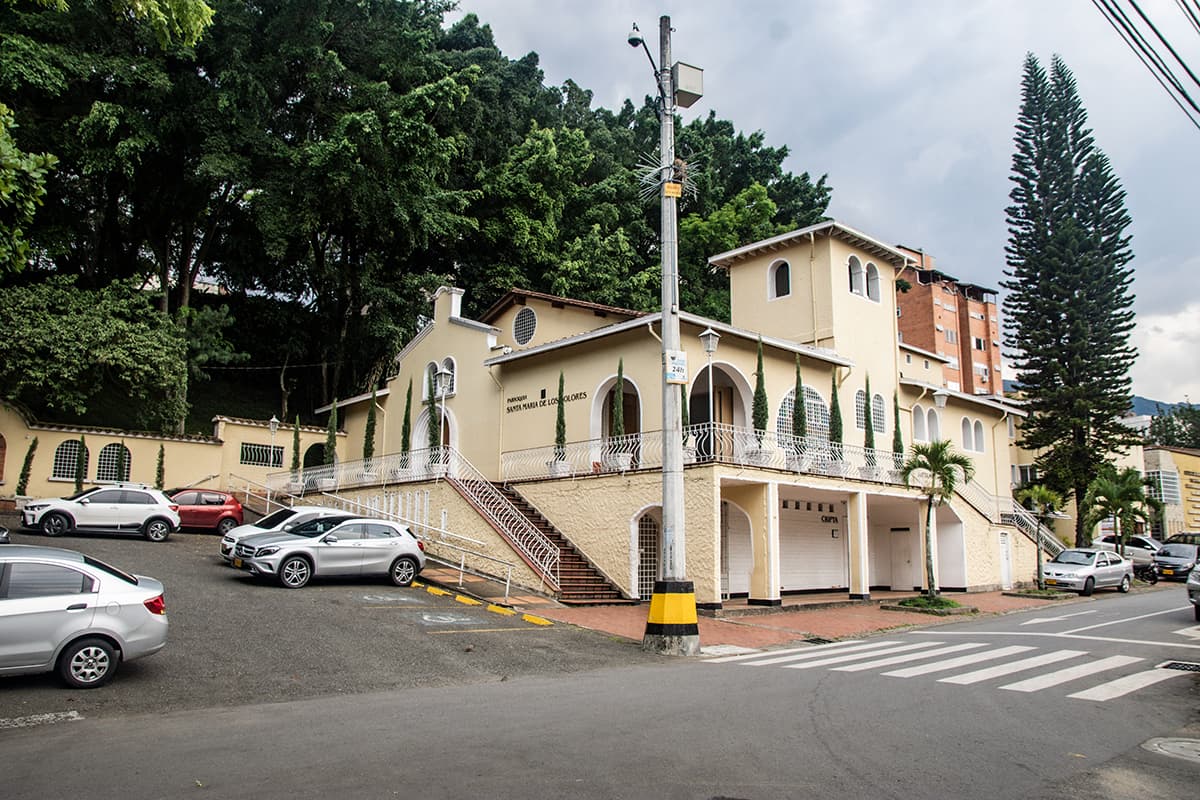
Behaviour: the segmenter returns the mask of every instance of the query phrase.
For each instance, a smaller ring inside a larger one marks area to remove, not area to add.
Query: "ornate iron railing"
[[[703,423],[687,427],[684,438],[684,463],[718,463],[777,469],[816,475],[861,479],[893,484],[903,484],[900,474],[901,459],[889,450],[872,449],[850,444],[835,444],[812,437],[781,436],[769,431],[761,432],[724,424]],[[547,446],[502,453],[501,469],[503,480],[540,479],[627,471],[633,469],[659,469],[662,465],[663,439],[661,430],[574,442],[561,447]]]

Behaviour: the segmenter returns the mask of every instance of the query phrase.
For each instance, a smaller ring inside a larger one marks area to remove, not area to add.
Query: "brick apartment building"
[[[906,292],[897,292],[898,332],[903,343],[931,352],[948,359],[943,369],[945,388],[975,395],[1002,395],[1001,358],[997,290],[966,283],[935,269],[933,257],[921,251],[898,246],[909,259],[896,273],[896,278],[906,280],[912,287]]]

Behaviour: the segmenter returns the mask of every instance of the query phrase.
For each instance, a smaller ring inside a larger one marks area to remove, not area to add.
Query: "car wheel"
[[[167,539],[171,532],[171,525],[165,520],[156,518],[146,522],[143,527],[143,536],[147,539],[154,542],[161,542]]]
[[[410,557],[405,556],[397,559],[392,565],[390,571],[390,577],[394,585],[399,586],[410,586],[418,573],[418,566],[416,561]]]
[[[58,672],[63,681],[72,688],[83,689],[97,688],[108,682],[115,674],[119,661],[116,651],[109,642],[98,638],[85,638],[74,643],[64,650],[59,659]]]
[[[53,512],[44,516],[41,522],[41,528],[44,534],[51,537],[56,537],[64,534],[70,531],[71,527],[71,519],[66,515],[61,513]]]
[[[222,536],[228,534],[233,528],[237,527],[237,523],[235,519],[231,518],[223,518],[218,524],[217,529],[217,533]]]
[[[1126,593],[1130,591],[1131,581],[1129,575],[1122,576],[1122,580],[1118,588],[1119,592]]]
[[[1090,596],[1093,594],[1095,586],[1095,581],[1093,577],[1088,577],[1085,582],[1081,592],[1081,596]]]
[[[312,571],[311,565],[304,557],[294,556],[286,559],[279,565],[278,577],[281,584],[287,588],[297,589],[306,585],[311,577]]]

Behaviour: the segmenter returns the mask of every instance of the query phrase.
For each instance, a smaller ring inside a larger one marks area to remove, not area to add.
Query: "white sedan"
[[[1064,550],[1045,565],[1043,572],[1046,586],[1080,592],[1084,596],[1091,595],[1096,588],[1115,587],[1122,593],[1129,592],[1133,577],[1133,563],[1118,554],[1094,549],[1077,548]]]

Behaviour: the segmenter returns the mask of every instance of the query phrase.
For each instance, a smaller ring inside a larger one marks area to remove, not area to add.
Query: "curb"
[[[976,614],[980,613],[978,609],[974,607],[965,606],[954,608],[935,609],[893,605],[880,605],[880,610],[920,613],[937,616],[954,616]]]
[[[411,588],[424,589],[427,593],[439,596],[453,597],[456,602],[470,606],[484,606],[487,611],[504,616],[520,616],[521,620],[530,624],[547,627],[554,625],[553,621],[542,617],[526,613],[519,613],[515,609],[499,605],[486,600],[474,597],[469,594],[448,590],[427,580],[425,582],[413,581]]]

